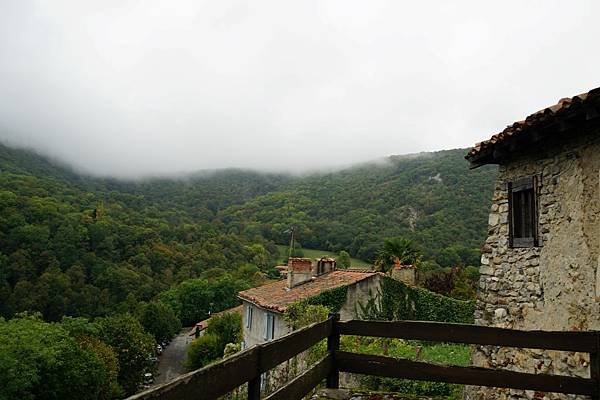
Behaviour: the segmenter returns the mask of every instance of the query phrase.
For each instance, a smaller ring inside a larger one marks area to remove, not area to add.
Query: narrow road
[[[191,328],[186,328],[181,333],[174,337],[168,346],[163,350],[162,354],[159,358],[157,373],[155,380],[155,385],[165,383],[172,380],[178,376],[186,372],[184,365],[187,358],[187,351],[193,339],[193,337],[188,336]]]

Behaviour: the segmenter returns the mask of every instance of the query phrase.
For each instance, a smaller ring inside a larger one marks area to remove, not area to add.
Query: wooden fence
[[[164,400],[215,399],[248,382],[248,400],[260,400],[260,375],[327,338],[328,354],[306,371],[266,398],[270,400],[300,399],[323,381],[331,388],[338,388],[340,372],[452,383],[585,395],[591,396],[592,400],[600,400],[600,332],[569,332],[523,331],[471,325],[412,321],[354,321],[340,322],[336,315],[327,320],[310,326],[273,341],[253,347],[217,363],[182,376],[170,382],[133,396],[128,400],[141,400],[158,399]],[[590,378],[527,373],[483,368],[440,365],[395,358],[339,351],[340,335],[353,335],[444,342],[590,353]]]

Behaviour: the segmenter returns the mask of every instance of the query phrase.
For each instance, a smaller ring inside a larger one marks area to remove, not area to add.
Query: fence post
[[[326,382],[326,387],[335,389],[339,388],[339,369],[336,362],[335,357],[335,352],[339,350],[340,346],[340,336],[339,332],[338,323],[340,319],[340,315],[336,313],[337,314],[330,314],[330,318],[332,319],[332,330],[331,334],[327,337],[327,349],[329,353],[333,355],[333,363],[331,371],[327,377]]]
[[[600,332],[596,332],[596,347],[593,352],[590,352],[590,378],[595,380],[595,394],[590,397],[594,400],[600,400]]]
[[[247,389],[248,390],[247,397],[248,400],[260,400],[261,392],[261,378],[262,374],[260,370],[262,353],[260,344],[256,346],[257,355],[257,359],[256,368],[257,376],[249,381]]]
[[[248,400],[260,400],[260,391],[261,379],[260,374],[258,377],[253,379],[248,382]]]

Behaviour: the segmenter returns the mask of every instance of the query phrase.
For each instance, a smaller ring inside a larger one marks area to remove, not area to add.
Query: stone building
[[[291,332],[293,328],[284,320],[284,314],[288,306],[296,302],[309,299],[326,291],[347,286],[346,299],[340,311],[340,319],[345,320],[356,318],[357,304],[361,302],[365,303],[373,296],[379,292],[381,274],[373,271],[347,270],[336,270],[335,260],[331,258],[324,258],[318,259],[313,262],[307,258],[290,258],[288,262],[287,279],[275,282],[240,292],[237,296],[242,300],[243,312],[243,347],[245,348],[276,339]],[[275,389],[279,383],[287,381],[303,369],[306,356],[303,354],[277,367],[261,377],[261,390],[269,392]]]
[[[489,164],[499,164],[499,174],[495,187],[489,220],[488,237],[482,249],[480,287],[475,316],[475,324],[526,330],[600,330],[600,87],[582,95],[560,100],[557,104],[533,114],[473,148],[466,157],[473,167]],[[497,367],[534,373],[546,373],[589,377],[589,361],[586,354],[509,349],[480,346],[473,350],[472,361],[474,365],[493,368]],[[468,399],[577,398],[572,396],[497,389],[469,388],[464,397]]]
[[[325,291],[344,286],[348,287],[346,301],[340,312],[340,319],[345,320],[354,318],[356,305],[358,301],[366,302],[373,294],[378,293],[380,274],[374,271],[360,270],[336,270],[335,265],[335,260],[331,258],[324,258],[318,259],[313,262],[307,258],[290,258],[288,264],[287,279],[275,282],[240,292],[238,296],[242,301],[243,311],[244,347],[249,347],[275,339],[291,332],[291,329],[285,321],[283,315],[290,304],[316,296]]]

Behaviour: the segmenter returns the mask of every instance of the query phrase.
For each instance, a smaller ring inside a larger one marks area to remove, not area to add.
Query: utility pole
[[[290,245],[288,254],[288,258],[292,256],[293,251],[295,244],[295,227],[291,227],[289,231],[291,234],[290,241]]]

